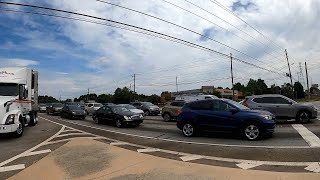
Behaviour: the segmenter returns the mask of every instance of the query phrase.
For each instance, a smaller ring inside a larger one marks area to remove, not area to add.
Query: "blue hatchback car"
[[[204,131],[213,132],[227,132],[238,133],[249,140],[256,140],[267,134],[271,135],[274,131],[275,125],[275,119],[274,115],[266,111],[252,110],[234,101],[227,99],[212,99],[208,100],[201,100],[188,103],[184,105],[177,119],[177,127],[182,130],[182,132],[185,136],[189,137],[194,135],[198,132]]]

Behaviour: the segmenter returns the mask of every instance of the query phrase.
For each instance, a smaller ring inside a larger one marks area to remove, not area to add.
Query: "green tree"
[[[114,93],[113,98],[113,102],[116,103],[129,103],[131,101],[132,93],[127,87],[123,87],[125,88],[120,89],[122,88],[117,88]]]
[[[220,98],[222,97],[221,94],[221,92],[217,91],[214,90],[212,93],[209,94],[214,95]]]
[[[38,102],[41,103],[51,103],[60,102],[58,100],[51,96],[44,95],[46,96],[38,96]]]
[[[275,85],[274,83],[273,85],[271,85],[270,89],[270,93],[273,94],[281,94],[281,88],[280,87]]]
[[[219,87],[221,86],[217,87],[217,89],[223,89],[223,87]]]
[[[99,96],[98,94],[97,101],[97,102],[102,103],[109,103],[113,101],[113,96],[110,94],[100,94]]]
[[[305,96],[304,89],[301,83],[299,82],[295,82],[294,84],[294,88],[295,94],[297,99],[304,98]]]

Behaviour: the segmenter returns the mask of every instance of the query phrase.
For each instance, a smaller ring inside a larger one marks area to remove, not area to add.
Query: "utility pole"
[[[88,87],[87,96],[87,103],[89,100],[89,89]]]
[[[133,75],[134,81],[134,91],[133,98],[135,101],[135,92],[136,94],[135,85],[135,74]]]
[[[234,85],[233,72],[233,62],[232,53],[230,53],[231,63],[231,72],[232,86],[232,100],[234,100]]]
[[[178,92],[178,77],[176,75],[176,92]]]
[[[308,74],[307,67],[307,63],[305,62],[306,78],[307,83],[307,87],[308,97],[310,100],[310,90],[309,85]]]
[[[285,48],[285,53],[288,65],[289,71],[289,75],[291,83],[293,94],[293,100],[294,98],[294,90],[292,78],[291,70],[288,58],[287,51]]]

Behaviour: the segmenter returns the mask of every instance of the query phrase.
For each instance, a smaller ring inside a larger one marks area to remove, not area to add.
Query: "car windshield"
[[[142,102],[143,105],[149,106],[153,106],[155,105],[149,102]]]
[[[119,113],[126,112],[130,111],[126,108],[121,106],[113,106],[115,107],[111,107],[111,108],[114,113]]]
[[[94,104],[94,107],[102,107],[104,105],[100,104]]]
[[[53,104],[52,107],[63,107],[63,104]]]
[[[80,106],[76,105],[71,105],[73,106],[68,106],[70,110],[82,110]]]
[[[18,94],[18,84],[12,83],[0,83],[0,96],[17,96]]]
[[[131,105],[125,105],[125,108],[130,109],[137,109],[137,108]]]
[[[239,103],[232,100],[226,99],[223,100],[234,106],[242,110],[248,110],[249,108]]]

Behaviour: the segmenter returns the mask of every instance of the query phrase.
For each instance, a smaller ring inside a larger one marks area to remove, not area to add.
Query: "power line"
[[[127,7],[112,3],[100,0],[96,0],[99,2],[107,4],[114,6],[130,11],[144,15],[158,20],[169,24],[185,30],[198,35],[212,41],[217,43],[228,48],[237,52],[241,54],[251,58],[260,62],[265,63],[257,59],[239,50],[221,42],[212,38],[208,36],[195,31],[191,29],[177,24],[166,20],[149,14],[133,9]],[[186,1],[188,0],[184,0]]]
[[[283,48],[269,38],[261,32],[251,25],[244,20],[233,12],[226,7],[216,0],[209,0],[213,3],[217,5],[234,16],[243,22],[250,27],[255,31],[265,38],[266,39],[271,42],[276,46],[280,48],[282,50]]]
[[[215,42],[228,48],[238,52],[242,54],[251,58],[255,59],[255,58],[243,52],[228,45],[214,39],[208,36],[204,35],[200,33],[185,27],[169,21],[152,15],[139,11],[134,9],[109,2],[101,0],[96,0],[96,1],[114,6],[130,11],[147,16],[158,20],[172,25],[183,29],[196,34],[200,36]],[[223,29],[235,35],[236,36],[252,45],[252,43],[251,43],[247,40],[226,29],[210,21],[209,22],[214,24],[214,25],[218,26]],[[270,54],[264,50],[263,51],[268,54]]]
[[[241,29],[235,26],[227,21],[212,13],[204,9],[197,5],[186,0],[183,0],[191,4],[196,7],[197,7],[218,18],[240,31],[244,33],[257,41],[263,44],[264,45],[262,42],[252,36]],[[200,18],[208,21],[214,24],[216,24],[211,21],[207,20],[207,19],[192,12],[188,10],[173,3],[169,2],[165,0],[162,0],[162,1],[167,3],[178,8],[190,13]],[[255,60],[261,62],[259,63],[265,64],[265,62],[258,60],[258,59],[251,56],[243,52],[233,48],[233,49],[241,54],[242,54]],[[265,53],[269,54],[269,53],[263,50]],[[274,67],[272,68],[276,69],[278,68],[274,68]],[[220,25],[219,27],[221,27]],[[223,29],[225,29],[224,27]],[[230,32],[229,30],[228,32]],[[269,66],[271,67],[273,66]]]
[[[47,10],[60,12],[82,16],[101,20],[116,24],[118,24],[126,27],[127,28],[121,27],[120,28],[127,30],[129,29],[127,27],[134,28],[134,30],[130,29],[130,31],[138,32],[136,31],[139,30],[145,31],[147,32],[143,32],[148,35],[152,34],[155,35],[153,34],[159,35],[155,37],[161,38],[179,43],[198,49],[209,52],[217,54],[222,56],[229,57],[229,55],[223,53],[204,46],[188,41],[169,35],[144,28],[129,24],[117,21],[99,17],[73,12],[64,10],[45,7],[32,5],[17,3],[4,2],[0,2],[0,4],[4,4],[20,6],[29,7],[40,9],[44,9]],[[245,64],[264,70],[275,73],[280,75],[284,74],[268,69],[262,67],[243,60],[238,58],[233,58],[236,60]],[[47,14],[34,12],[29,12],[25,11],[25,13],[44,15],[58,17],[58,15]],[[106,26],[116,27],[119,28],[119,27],[110,24]],[[141,31],[138,33],[142,33]],[[165,38],[170,38],[168,39]]]
[[[142,85],[144,84],[140,85],[139,83],[139,86],[152,86],[156,87],[171,86],[181,85],[196,84],[198,83],[209,82],[223,80],[229,79],[232,77],[226,77],[222,78],[212,79],[205,80],[193,81],[187,82],[177,83],[176,85],[176,82],[172,82],[171,84],[171,82],[166,84],[150,84]]]

